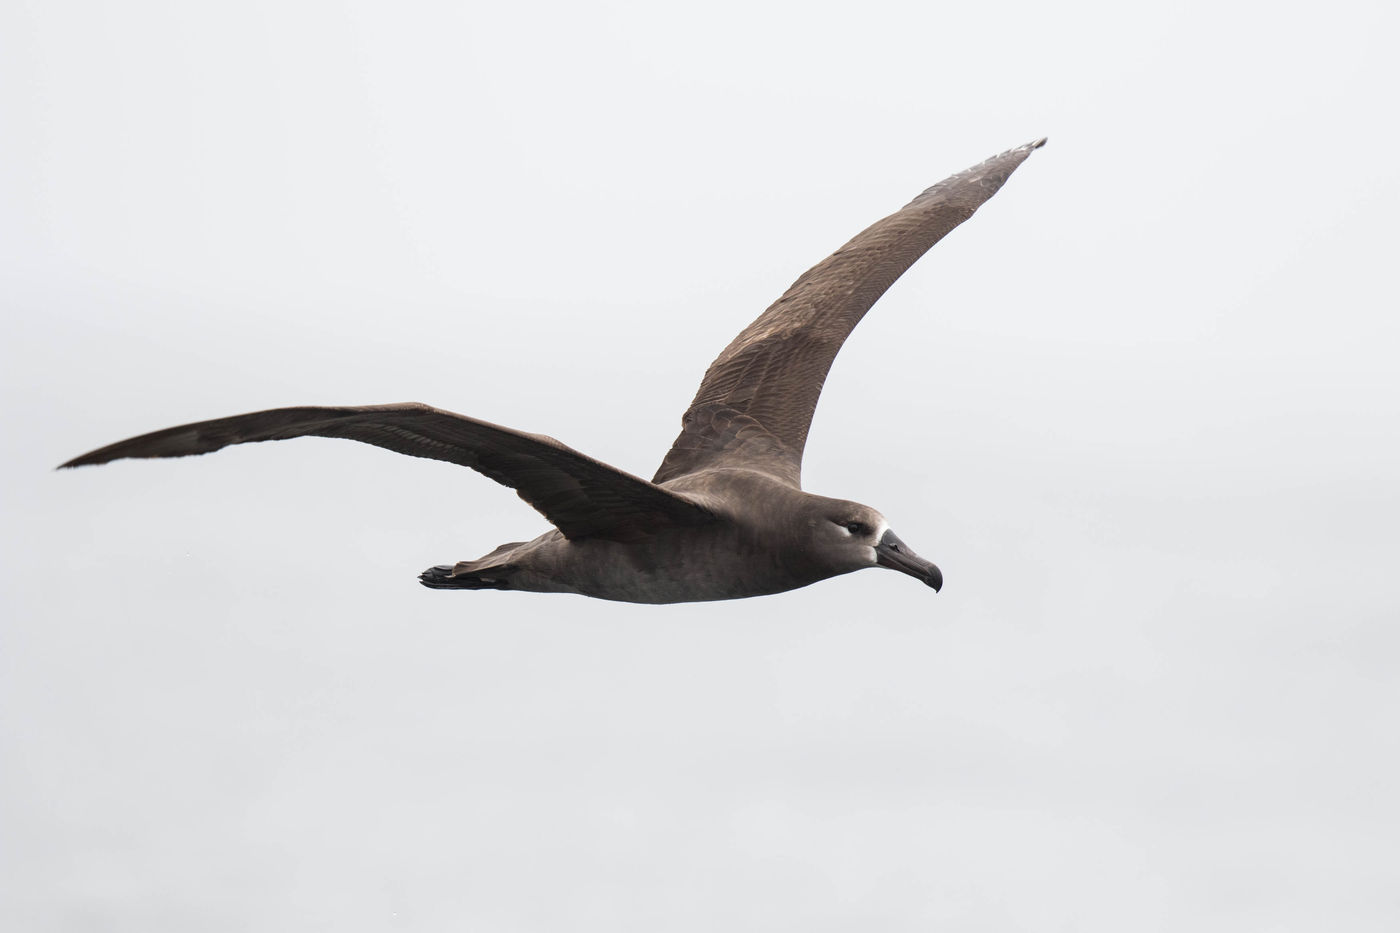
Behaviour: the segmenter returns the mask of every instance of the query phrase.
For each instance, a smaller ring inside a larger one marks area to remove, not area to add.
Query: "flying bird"
[[[882,514],[865,504],[806,493],[799,484],[803,450],[822,385],[840,347],[870,307],[918,258],[995,194],[1044,138],[997,155],[928,188],[902,209],[870,226],[806,273],[728,345],[708,369],[682,421],[682,430],[650,482],[573,450],[551,437],[515,430],[419,403],[353,407],[298,407],[275,409],[173,427],[114,443],[68,461],[62,467],[93,465],[124,458],[165,458],[207,453],[234,444],[312,436],[352,439],[408,455],[461,464],[513,489],[555,527],[530,541],[502,544],[479,559],[428,568],[419,579],[428,588],[564,592],[637,603],[667,603],[741,598],[782,592],[867,567],[891,567],[940,590],[943,573],[897,537]]]

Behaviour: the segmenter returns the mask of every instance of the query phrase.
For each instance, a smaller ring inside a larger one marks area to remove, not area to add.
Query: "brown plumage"
[[[902,209],[872,224],[792,284],[787,291],[728,345],[707,371],[689,409],[683,414],[683,429],[653,480],[660,483],[720,461],[732,464],[739,460],[800,486],[801,459],[810,424],[826,375],[845,340],[870,308],[915,261],[998,191],[1018,165],[1046,141],[1042,139],[991,158],[928,188]]]
[[[93,465],[124,458],[165,458],[207,453],[235,444],[313,436],[351,439],[408,455],[465,465],[514,490],[569,538],[607,537],[625,540],[666,525],[696,525],[712,518],[706,511],[660,487],[587,456],[545,435],[529,434],[417,403],[354,407],[299,407],[268,410],[169,428],[121,441],[68,461],[62,467]]]
[[[875,223],[805,274],[731,343],[710,366],[669,451],[651,483],[589,457],[545,436],[525,433],[417,403],[356,407],[303,407],[276,409],[174,427],[108,445],[62,464],[69,468],[125,458],[177,457],[210,452],[232,444],[310,436],[347,438],[401,453],[465,465],[515,490],[557,528],[531,541],[502,545],[481,559],[428,569],[420,577],[428,587],[569,592],[640,603],[734,598],[778,592],[867,566],[882,565],[902,570],[938,589],[943,579],[937,567],[912,553],[869,506],[807,494],[799,489],[803,449],[823,382],[840,347],[869,308],[921,255],[989,199],[1043,139],[1000,154],[929,188],[899,211]]]

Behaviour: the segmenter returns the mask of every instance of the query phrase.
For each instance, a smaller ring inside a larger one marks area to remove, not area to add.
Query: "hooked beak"
[[[940,590],[943,582],[942,573],[936,565],[918,556],[891,531],[887,530],[875,547],[876,560],[879,565],[900,571],[921,580],[936,591]]]

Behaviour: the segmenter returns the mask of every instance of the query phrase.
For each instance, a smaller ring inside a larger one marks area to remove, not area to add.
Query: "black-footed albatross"
[[[433,567],[419,575],[426,587],[564,592],[637,603],[666,603],[740,598],[782,592],[863,568],[881,566],[907,573],[937,590],[943,585],[940,568],[917,555],[892,532],[880,512],[859,503],[813,495],[800,489],[800,459],[825,376],[844,341],[874,302],[930,247],[976,211],[1044,139],[1004,152],[928,188],[905,207],[870,226],[805,274],[725,348],[708,369],[683,419],[681,431],[651,483],[580,453],[549,437],[515,430],[418,403],[355,407],[298,407],[269,410],[168,428],[103,447],[62,464],[70,468],[126,458],[177,457],[210,452],[234,444],[308,436],[348,438],[405,454],[458,463],[513,489],[556,527],[531,541],[503,544],[480,559]]]

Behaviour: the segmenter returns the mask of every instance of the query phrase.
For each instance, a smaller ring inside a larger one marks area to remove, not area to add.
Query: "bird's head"
[[[838,574],[874,566],[886,567],[911,575],[937,591],[941,589],[943,580],[941,571],[935,564],[919,556],[892,531],[883,515],[871,507],[849,501],[812,497],[819,506],[815,519],[809,522],[813,538],[813,545],[821,560]]]

